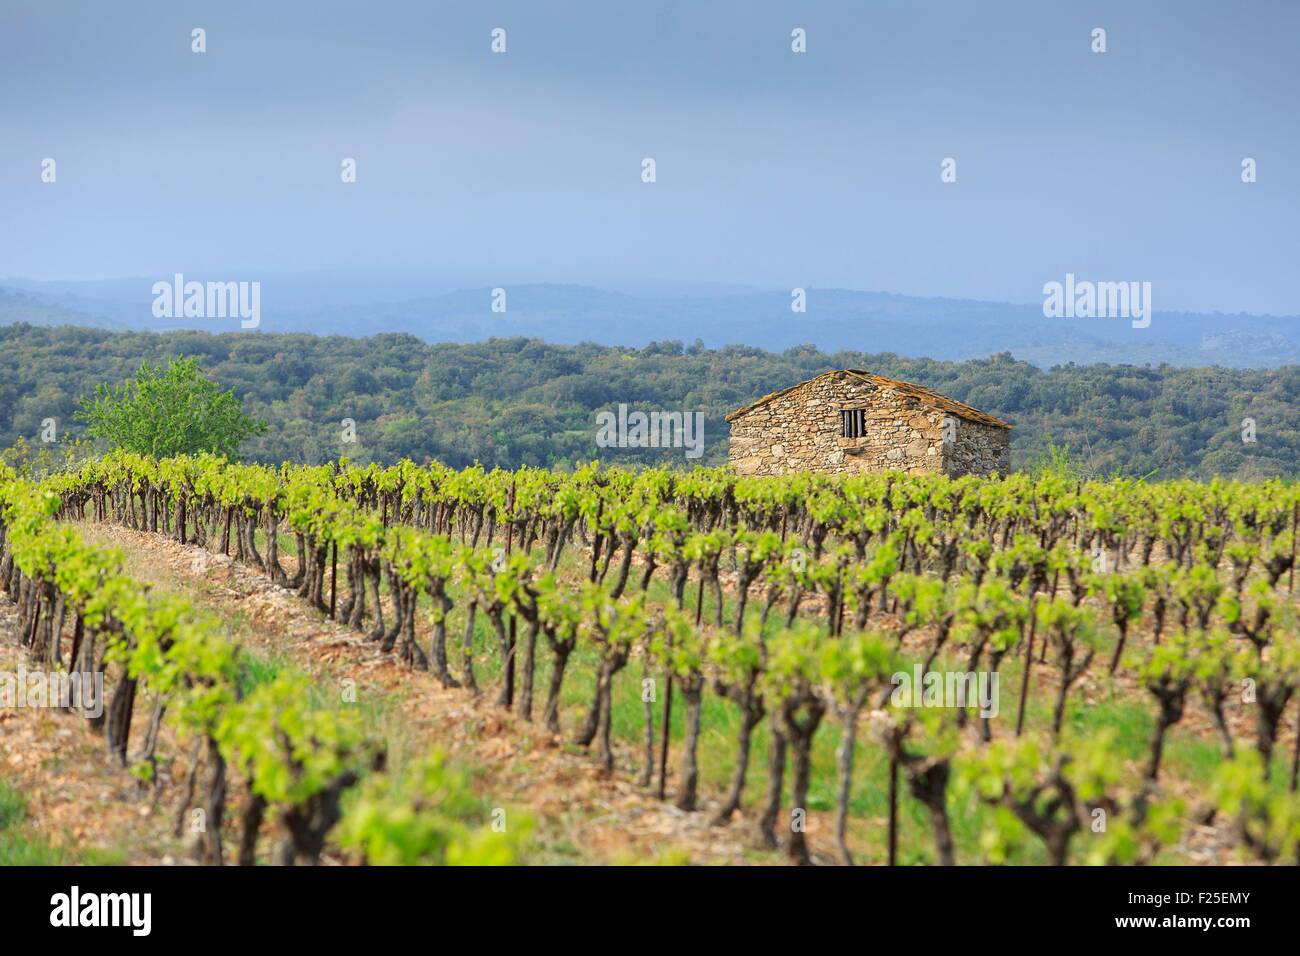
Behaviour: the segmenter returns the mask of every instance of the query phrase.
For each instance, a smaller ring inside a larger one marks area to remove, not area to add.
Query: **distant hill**
[[[100,330],[20,324],[0,328],[0,448],[21,437],[36,441],[44,418],[55,417],[65,438],[78,432],[71,419],[78,399],[100,382],[118,382],[132,374],[142,360],[156,362],[180,353],[197,356],[222,387],[233,387],[253,413],[269,421],[269,432],[245,447],[250,459],[319,462],[342,453],[361,461],[436,458],[454,465],[563,465],[599,457],[608,461],[683,460],[682,454],[598,448],[594,415],[623,403],[645,410],[701,412],[705,415],[705,464],[726,462],[726,413],[764,394],[832,368],[855,367],[922,384],[1014,423],[1012,459],[1020,467],[1044,454],[1049,439],[1069,446],[1087,469],[1098,474],[1255,477],[1300,474],[1300,366],[1263,370],[1071,364],[1045,372],[1006,353],[959,362],[906,358],[891,353],[827,352],[805,345],[773,353],[744,345],[710,349],[670,340],[638,348],[547,343],[538,339],[494,338],[481,343],[431,345],[407,334],[383,334],[362,338],[252,333],[112,333]],[[341,420],[355,420],[358,443],[340,444]],[[1253,418],[1257,442],[1242,442],[1244,418]]]
[[[125,329],[124,325],[109,319],[94,316],[64,306],[46,297],[29,295],[20,291],[0,287],[0,325],[23,323],[39,326],[76,325],[96,328]]]
[[[1149,328],[1134,329],[1126,319],[1046,319],[1041,306],[912,297],[877,292],[807,289],[807,313],[791,313],[789,290],[741,291],[639,286],[634,293],[569,285],[506,286],[506,312],[491,312],[492,288],[422,292],[421,282],[297,276],[262,280],[262,332],[359,336],[384,332],[407,333],[427,342],[481,342],[493,337],[537,337],[553,343],[643,346],[656,340],[700,341],[710,349],[737,344],[777,351],[808,342],[825,351],[854,350],[956,361],[1007,352],[1042,369],[1069,362],[1267,368],[1300,363],[1300,317],[1155,312]],[[151,279],[93,282],[0,282],[0,324],[25,321],[40,325],[63,323],[120,330],[169,331],[184,329],[219,332],[237,329],[237,320],[159,319],[152,315]]]

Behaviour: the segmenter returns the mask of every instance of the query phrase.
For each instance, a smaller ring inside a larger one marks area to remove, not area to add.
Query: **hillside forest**
[[[860,368],[932,388],[1013,423],[1012,463],[1019,468],[1044,459],[1051,447],[1066,447],[1084,475],[1176,478],[1295,476],[1300,454],[1300,366],[1265,370],[1070,364],[1043,370],[1004,353],[958,363],[861,352],[823,352],[807,345],[775,353],[738,345],[715,349],[668,340],[641,348],[550,344],[539,339],[509,338],[469,344],[427,344],[405,333],[355,338],[295,334],[119,333],[70,327],[46,328],[20,324],[0,328],[0,448],[22,441],[36,447],[53,432],[60,444],[75,439],[84,428],[75,418],[78,402],[99,384],[117,384],[133,376],[142,362],[161,363],[178,355],[191,356],[222,389],[233,389],[249,413],[268,427],[240,447],[246,461],[318,463],[342,455],[360,463],[438,460],[456,468],[479,462],[486,467],[548,466],[567,469],[579,462],[721,464],[727,460],[727,413],[765,394],[833,368]],[[704,458],[687,462],[681,450],[601,448],[596,445],[596,415],[625,403],[632,409],[704,412]]]

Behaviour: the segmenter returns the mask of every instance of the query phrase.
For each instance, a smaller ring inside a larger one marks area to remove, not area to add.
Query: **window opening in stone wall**
[[[842,436],[846,438],[854,438],[863,437],[866,432],[866,408],[842,410]]]

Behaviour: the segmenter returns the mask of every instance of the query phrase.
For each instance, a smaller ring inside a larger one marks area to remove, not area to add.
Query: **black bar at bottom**
[[[1191,934],[1226,943],[1258,931],[1277,934],[1294,926],[1296,872],[1292,867],[1031,869],[1025,868],[610,868],[420,869],[323,867],[317,868],[12,868],[0,871],[0,919],[7,941],[79,933],[84,941],[92,939],[230,942],[275,939],[334,946],[352,939],[373,945],[385,929],[430,922],[485,929],[497,945],[514,935],[525,939],[559,917],[585,934],[602,924],[629,930],[676,919],[687,920],[698,943],[716,933],[732,944],[751,933],[767,945],[786,933],[808,940],[810,932],[861,933],[864,947],[897,932],[903,939],[979,939],[988,931],[1009,938],[1044,929],[1057,941],[1118,937],[1187,939]],[[73,927],[68,914],[75,885],[80,911],[98,910],[104,894],[114,894],[102,911],[119,910],[119,927]],[[117,896],[148,893],[148,936],[142,934],[144,899]],[[672,901],[668,910],[648,905],[651,900]]]

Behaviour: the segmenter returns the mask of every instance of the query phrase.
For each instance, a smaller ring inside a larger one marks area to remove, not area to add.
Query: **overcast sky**
[[[1156,309],[1299,314],[1300,210],[1299,2],[1132,2],[765,2],[560,2],[331,2],[3,0],[0,10],[0,277],[69,278],[188,275],[225,280],[312,270],[428,277],[441,283],[680,281],[848,288],[1026,302],[1040,301],[1043,282],[1064,277],[1151,281]],[[357,159],[358,183],[340,182],[342,158]],[[1242,158],[1258,161],[1258,183],[1241,183]],[[807,54],[790,51],[792,28],[807,29]],[[957,159],[957,183],[940,183],[943,158]],[[1106,28],[1107,53],[1090,52],[1092,28]],[[492,28],[506,29],[507,53],[490,52]],[[57,160],[57,183],[41,183],[41,160]],[[206,29],[207,53],[191,53],[192,28]],[[656,159],[657,183],[641,182],[642,158]]]

